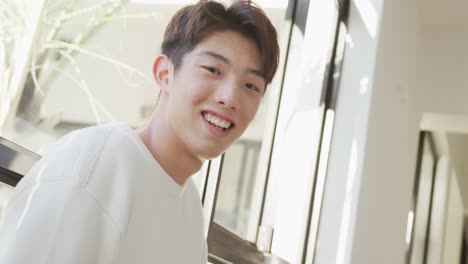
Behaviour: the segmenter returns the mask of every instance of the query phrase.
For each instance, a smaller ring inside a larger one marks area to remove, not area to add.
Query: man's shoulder
[[[103,147],[111,136],[116,136],[121,139],[128,136],[128,135],[131,130],[128,126],[122,123],[110,123],[108,124],[92,126],[76,130],[66,135],[57,141],[57,142],[50,152],[48,152],[45,156],[59,152],[64,152],[64,151],[68,153],[88,151],[95,151],[99,152]]]
[[[122,123],[109,123],[107,124],[97,125],[83,128],[74,131],[64,136],[62,139],[72,138],[75,140],[80,139],[82,144],[88,140],[95,142],[98,141],[105,141],[112,133],[126,132],[131,129],[128,126]]]
[[[33,167],[23,179],[21,185],[28,186],[37,180],[36,178],[40,176],[42,182],[75,181],[86,175],[90,174],[109,137],[113,134],[117,133],[126,129],[123,124],[105,124],[76,130],[60,138]]]

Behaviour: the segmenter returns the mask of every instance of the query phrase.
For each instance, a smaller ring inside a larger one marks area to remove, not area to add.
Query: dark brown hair
[[[201,0],[195,4],[187,6],[179,10],[172,18],[166,29],[161,49],[162,53],[170,57],[174,64],[176,71],[181,64],[184,55],[194,49],[197,44],[213,33],[223,31],[234,31],[254,41],[258,47],[262,62],[262,69],[267,85],[271,82],[278,66],[279,60],[279,49],[276,30],[266,15],[260,8],[250,1],[244,0],[234,2],[231,6],[227,7],[221,3],[210,0]]]

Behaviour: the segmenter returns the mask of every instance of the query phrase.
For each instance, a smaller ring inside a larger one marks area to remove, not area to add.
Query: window
[[[261,6],[269,17],[277,30],[280,47],[280,66],[273,82],[269,85],[257,114],[250,126],[237,142],[226,151],[220,171],[218,193],[213,213],[215,221],[238,236],[251,241],[255,241],[265,184],[266,174],[272,143],[271,139],[274,128],[281,87],[282,75],[290,30],[290,26],[287,20],[288,14],[291,10],[293,1],[275,1],[275,4],[266,5],[260,2]]]
[[[17,18],[10,18],[9,21],[31,20],[26,24],[35,24],[37,27],[23,28],[25,39],[4,38],[0,48],[6,55],[3,65],[3,83],[9,84],[1,89],[10,96],[1,97],[2,113],[8,122],[2,124],[2,136],[41,155],[55,140],[70,131],[92,125],[114,121],[127,123],[134,127],[140,126],[148,118],[156,102],[158,88],[154,83],[151,70],[153,61],[159,50],[164,28],[175,11],[188,2],[154,1],[76,1],[17,1],[9,0],[5,3],[13,10],[17,10]],[[31,53],[31,58],[15,56],[16,53],[26,55]],[[16,66],[22,59],[25,67]],[[41,19],[32,20],[41,14],[43,10]],[[29,2],[33,3],[38,6],[30,6]]]
[[[318,229],[317,219],[320,212],[320,198],[325,176],[329,142],[333,128],[333,117],[346,36],[346,0],[336,4],[330,1],[290,1],[284,17],[288,34],[281,44],[286,54],[282,54],[282,66],[270,91],[275,96],[268,111],[261,140],[261,147],[257,146],[248,138],[242,138],[226,152],[223,158],[213,161],[217,169],[210,171],[208,178],[207,197],[215,202],[205,201],[205,209],[212,218],[209,224],[208,239],[209,249],[213,263],[223,263],[219,258],[235,263],[261,263],[262,254],[256,247],[259,226],[273,229],[272,253],[291,263],[312,263],[315,236]],[[213,187],[217,191],[209,191]]]

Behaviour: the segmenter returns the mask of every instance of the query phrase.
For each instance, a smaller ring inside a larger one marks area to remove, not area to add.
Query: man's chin
[[[226,150],[227,149],[221,149],[223,150],[218,149],[216,150],[211,150],[202,152],[199,156],[204,160],[210,160],[215,159],[221,156]]]
[[[205,155],[201,158],[204,160],[212,160],[217,158],[221,156],[224,152],[220,152],[222,153],[213,154]]]

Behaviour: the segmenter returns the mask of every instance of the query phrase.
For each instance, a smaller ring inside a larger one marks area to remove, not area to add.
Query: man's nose
[[[239,89],[238,85],[234,82],[226,82],[225,84],[219,87],[218,88],[216,94],[216,99],[218,104],[222,105],[222,107],[231,109],[232,110],[239,110],[240,108],[240,98]]]

